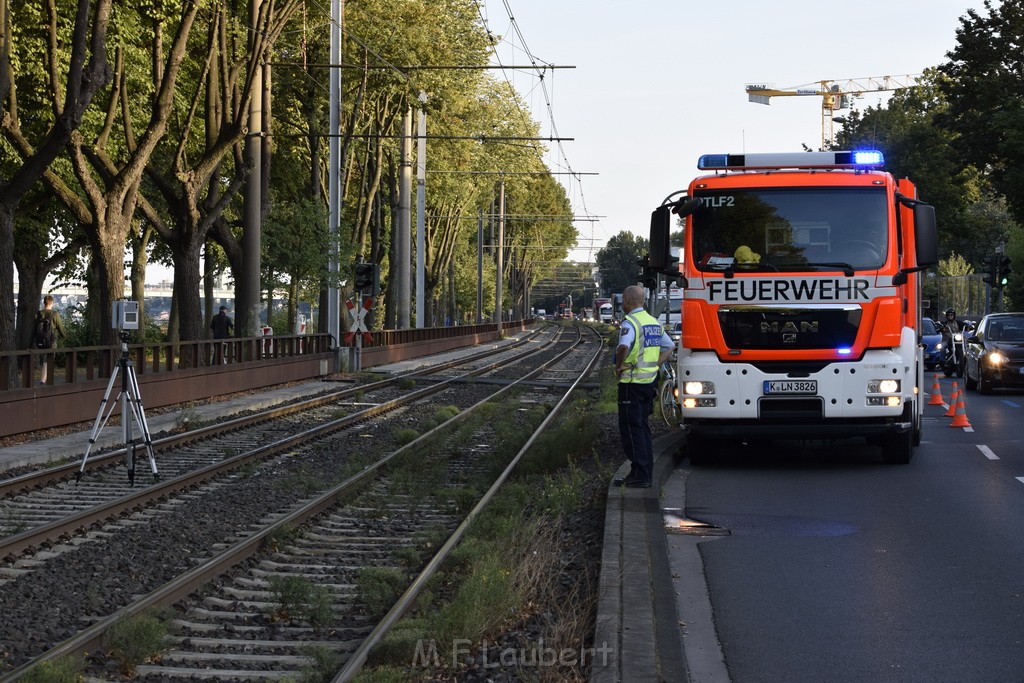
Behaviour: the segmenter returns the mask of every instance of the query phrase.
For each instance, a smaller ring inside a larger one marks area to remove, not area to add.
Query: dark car
[[[925,367],[929,370],[933,370],[941,364],[943,352],[941,334],[934,320],[927,318],[922,318],[922,328],[921,343],[924,349],[923,354]]]
[[[984,317],[967,339],[965,386],[969,389],[977,389],[984,394],[990,393],[994,388],[1024,388],[1024,312],[990,314]]]

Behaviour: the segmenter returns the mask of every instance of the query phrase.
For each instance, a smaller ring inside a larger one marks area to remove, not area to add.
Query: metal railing
[[[232,338],[227,339],[128,344],[127,349],[137,375],[174,372],[218,365],[230,365],[259,361],[272,358],[284,358],[324,353],[333,349],[333,337],[328,334],[309,334],[305,335]],[[73,384],[100,379],[109,378],[121,357],[122,350],[119,344],[115,345],[29,350],[0,353],[0,391],[32,388],[42,381],[44,363],[46,367],[46,385]]]

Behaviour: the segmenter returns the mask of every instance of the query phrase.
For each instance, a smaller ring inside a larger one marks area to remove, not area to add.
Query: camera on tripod
[[[113,329],[117,330],[119,338],[124,342],[128,342],[129,330],[139,330],[139,305],[138,301],[122,300],[112,302],[111,324]]]

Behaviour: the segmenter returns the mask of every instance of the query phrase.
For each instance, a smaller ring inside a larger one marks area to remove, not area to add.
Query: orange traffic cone
[[[972,427],[966,415],[965,406],[962,395],[957,402],[954,417],[949,427]]]
[[[955,414],[955,407],[960,395],[960,393],[957,382],[954,382],[948,409],[944,415],[946,417],[953,417]]]
[[[945,402],[942,396],[938,376],[936,372],[934,376],[933,386],[931,392],[931,396],[928,405],[943,405]]]

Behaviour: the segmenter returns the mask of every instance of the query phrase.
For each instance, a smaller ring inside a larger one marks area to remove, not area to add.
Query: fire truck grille
[[[719,321],[726,344],[732,349],[785,350],[830,349],[849,347],[853,345],[861,319],[861,307],[844,307],[817,308],[749,307],[723,307],[718,310]]]

